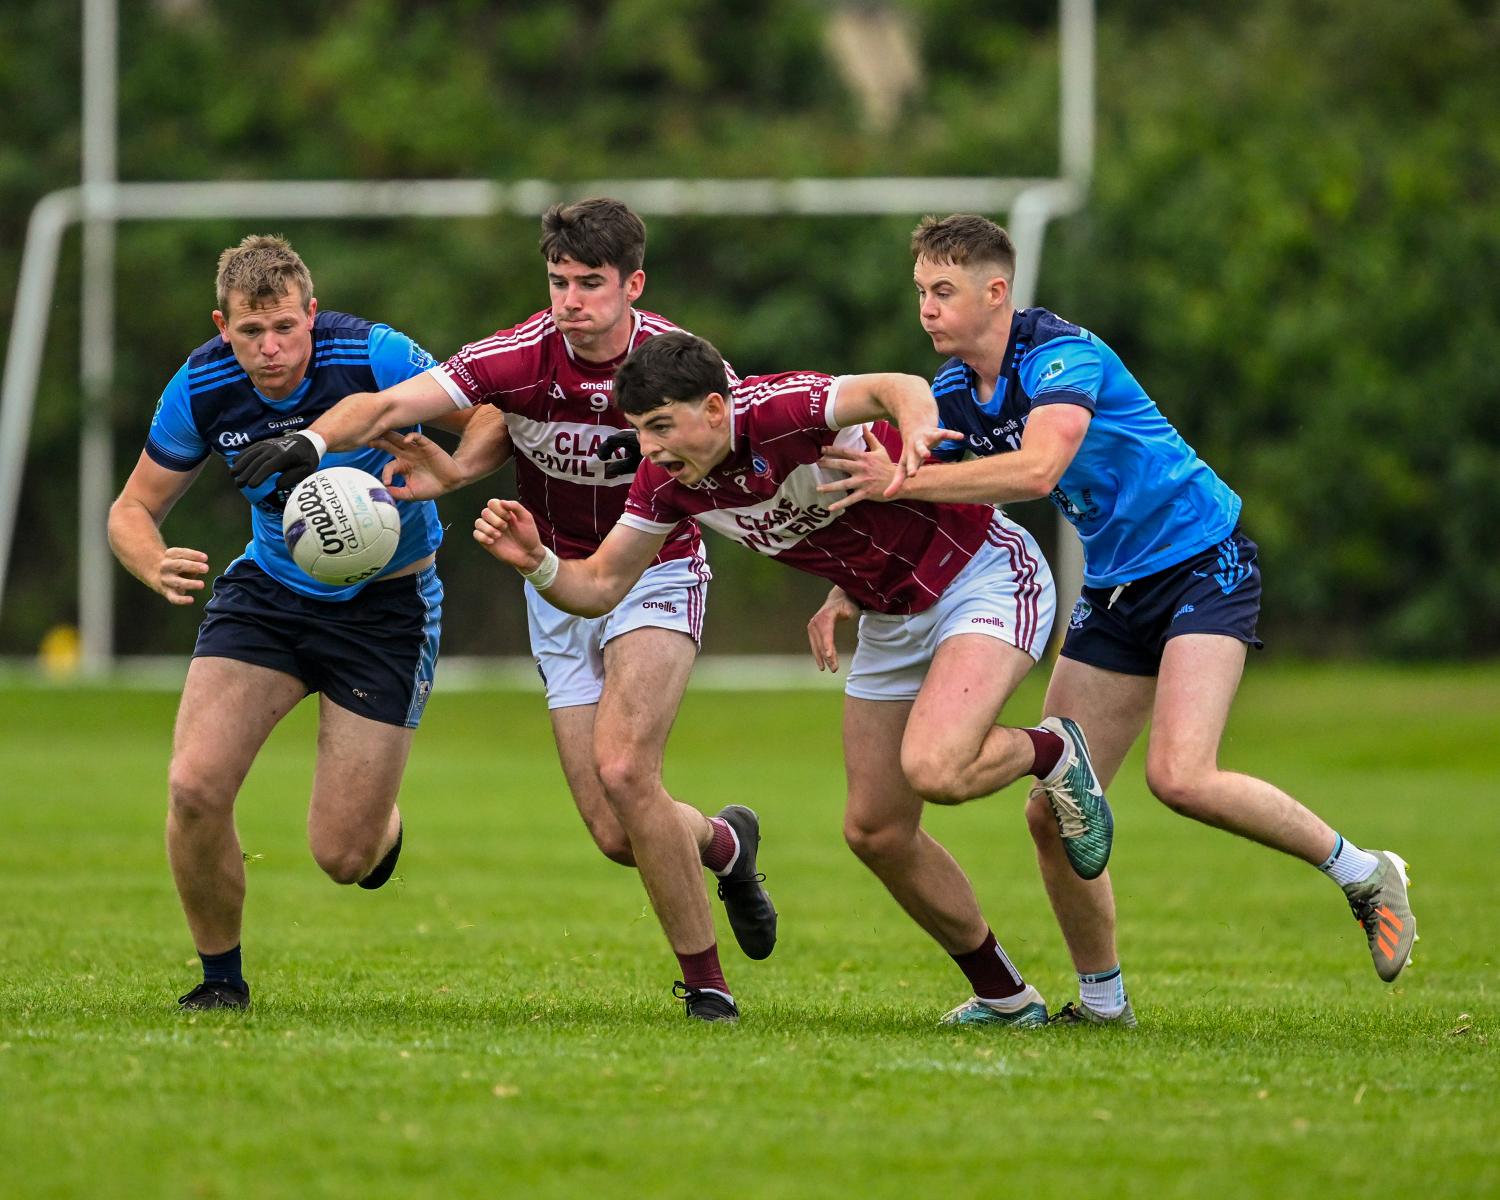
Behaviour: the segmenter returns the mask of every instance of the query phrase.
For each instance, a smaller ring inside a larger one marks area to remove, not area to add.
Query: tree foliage
[[[1464,656],[1500,648],[1495,481],[1500,472],[1491,347],[1500,344],[1500,217],[1494,202],[1500,177],[1500,18],[1493,3],[1263,0],[1213,11],[1130,2],[1101,6],[1098,164],[1087,212],[1053,229],[1040,300],[1109,340],[1185,435],[1246,499],[1246,526],[1265,551],[1268,633],[1309,650]],[[824,47],[828,5],[814,0],[483,3],[376,0],[245,13],[221,4],[122,0],[120,164],[122,179],[517,178],[916,174],[1050,175],[1056,171],[1056,5],[944,0],[903,6],[920,43],[924,83],[890,134],[866,130]],[[931,370],[936,361],[913,316],[905,243],[916,213],[902,219],[660,219],[653,221],[646,306],[714,339],[743,373],[790,368]],[[479,221],[261,222],[290,236],[312,266],[321,302],[400,326],[440,356],[545,304],[534,218]],[[78,180],[78,17],[67,4],[0,8],[0,321],[8,332],[26,216],[40,195]],[[157,394],[190,348],[211,334],[213,260],[250,225],[201,221],[123,226],[118,257],[117,475],[128,473]],[[71,240],[60,277],[0,649],[22,653],[72,608],[76,546],[77,239]],[[796,649],[819,585],[718,545],[711,647]],[[449,650],[521,652],[525,637],[513,582],[465,544],[478,490],[446,500]],[[221,567],[244,545],[244,506],[212,468],[167,525],[173,543],[202,546]],[[180,650],[191,641],[191,620],[130,583],[119,590],[121,649]],[[1033,505],[1016,515],[1045,532],[1050,512]]]

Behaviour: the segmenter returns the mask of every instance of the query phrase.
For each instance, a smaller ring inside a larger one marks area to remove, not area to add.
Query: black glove
[[[605,461],[604,477],[610,479],[633,474],[644,458],[639,448],[638,435],[634,429],[624,429],[613,434],[602,442],[595,452],[595,457]]]
[[[236,486],[242,488],[256,488],[274,474],[280,474],[279,488],[290,490],[316,470],[321,456],[313,440],[299,432],[253,443],[238,455],[230,467],[231,475]]]

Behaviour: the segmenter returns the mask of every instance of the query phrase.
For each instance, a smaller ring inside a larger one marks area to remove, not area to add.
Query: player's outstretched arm
[[[459,445],[451,455],[438,444],[420,433],[391,432],[373,440],[371,444],[394,456],[384,469],[382,477],[393,497],[399,500],[428,500],[446,494],[492,474],[511,459],[513,447],[502,412],[486,404],[476,409],[464,429]],[[397,476],[405,480],[401,485],[394,482]]]
[[[891,487],[896,468],[877,440],[867,435],[865,452],[833,447],[826,451],[819,466],[842,473],[843,477],[818,486],[820,492],[845,494],[827,507],[834,512],[860,500],[903,499],[1004,504],[1049,496],[1078,451],[1091,419],[1090,411],[1078,404],[1051,404],[1032,412],[1019,449],[958,463],[929,463],[918,477],[909,477],[895,489]]]
[[[609,613],[642,575],[663,546],[666,535],[650,534],[618,523],[593,555],[587,558],[563,560],[542,544],[533,519],[521,503],[491,498],[475,522],[474,537],[489,554],[519,571],[552,606],[577,615],[592,617]]]
[[[316,470],[325,452],[346,450],[366,444],[390,430],[422,423],[454,412],[454,401],[437,381],[425,372],[377,393],[356,393],[346,397],[316,420],[307,430],[257,442],[243,450],[235,459],[230,470],[237,487],[256,488],[273,475],[280,474],[282,486],[291,487]]]
[[[940,442],[962,436],[941,428],[936,402],[926,381],[916,376],[894,373],[879,373],[842,377],[836,398],[833,419],[838,426],[845,427],[882,418],[893,421],[902,432],[903,448],[885,498],[893,498],[907,478],[916,474],[927,460],[932,448]]]
[[[108,514],[107,532],[111,548],[123,566],[139,580],[177,606],[191,604],[195,593],[204,589],[209,566],[207,555],[196,549],[166,546],[159,529],[168,512],[202,472],[202,464],[187,473],[162,468],[144,452]]]

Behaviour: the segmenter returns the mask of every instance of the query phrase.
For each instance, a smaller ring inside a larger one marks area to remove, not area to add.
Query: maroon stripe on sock
[[[684,982],[687,987],[697,989],[710,989],[730,994],[719,960],[716,943],[701,952],[690,954],[677,954]]]
[[[1000,999],[1019,994],[1025,986],[1019,975],[1015,973],[992,931],[987,931],[985,941],[973,951],[951,956],[967,977],[976,996],[986,999]]]
[[[1065,751],[1065,746],[1061,737],[1051,731],[1037,728],[1024,728],[1020,730],[1031,740],[1035,759],[1029,773],[1042,779],[1054,769]]]
[[[702,852],[701,858],[705,867],[717,872],[728,867],[735,853],[736,846],[734,835],[725,819],[716,817],[708,819],[713,831],[711,842]]]

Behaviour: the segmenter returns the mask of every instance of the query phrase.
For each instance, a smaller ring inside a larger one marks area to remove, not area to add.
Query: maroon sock
[[[709,989],[731,995],[718,958],[716,942],[701,952],[689,954],[677,954],[683,978],[682,982],[690,989]]]
[[[1065,751],[1065,744],[1060,736],[1048,730],[1036,728],[1025,728],[1020,731],[1029,738],[1032,744],[1034,755],[1034,762],[1029,773],[1039,778],[1043,778],[1053,770],[1061,759]]]
[[[713,832],[709,845],[702,851],[701,858],[704,866],[713,871],[720,872],[729,866],[737,851],[737,842],[734,834],[727,822],[721,818],[716,817],[708,819]]]
[[[1020,994],[1025,985],[991,931],[987,930],[986,938],[977,949],[966,953],[951,956],[967,977],[977,997],[987,1000],[1003,999]]]

